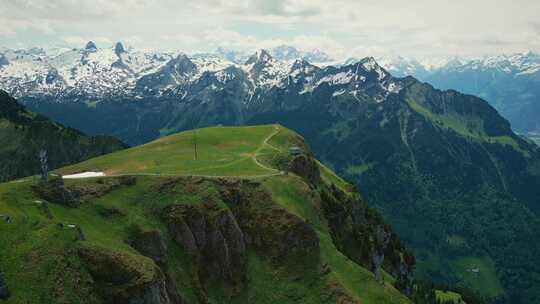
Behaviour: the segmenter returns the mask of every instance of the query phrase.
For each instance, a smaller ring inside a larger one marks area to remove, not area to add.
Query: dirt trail
[[[282,174],[282,172],[273,168],[267,166],[263,164],[258,161],[257,156],[264,147],[265,146],[267,146],[275,150],[280,152],[281,150],[278,148],[272,145],[268,142],[269,140],[280,132],[280,128],[276,125],[274,125],[274,131],[270,135],[266,137],[262,144],[256,151],[253,155],[252,158],[255,163],[260,167],[267,170],[275,172],[274,175],[278,175]]]

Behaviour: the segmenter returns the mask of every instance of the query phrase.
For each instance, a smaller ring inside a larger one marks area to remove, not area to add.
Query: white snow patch
[[[401,91],[401,87],[397,84],[395,82],[391,82],[388,86],[387,88],[388,92],[393,93],[399,93]]]
[[[105,176],[105,173],[103,172],[84,172],[75,174],[67,175],[63,175],[62,178],[65,179],[75,179],[84,178],[101,177]]]
[[[350,83],[354,76],[350,71],[348,72],[342,72],[335,74],[323,77],[323,78],[319,80],[317,85],[319,85],[324,82],[328,82],[331,85],[347,84]]]
[[[343,89],[333,92],[332,96],[334,97],[339,96],[345,93],[347,91]]]

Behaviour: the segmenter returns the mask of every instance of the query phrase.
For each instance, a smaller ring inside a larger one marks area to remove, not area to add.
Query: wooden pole
[[[197,136],[196,129],[193,129],[193,134],[194,148],[195,160],[199,159],[198,158],[197,147]]]

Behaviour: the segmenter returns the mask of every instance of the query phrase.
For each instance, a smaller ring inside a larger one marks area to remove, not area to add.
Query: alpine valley
[[[139,145],[180,131],[209,126],[279,124],[302,135],[320,161],[357,186],[370,206],[379,210],[400,238],[416,255],[416,277],[437,283],[471,290],[492,302],[509,303],[540,303],[540,180],[540,149],[535,143],[514,133],[509,122],[484,100],[452,90],[441,91],[410,76],[394,77],[372,57],[333,65],[323,52],[301,52],[285,47],[246,56],[223,50],[210,54],[193,54],[136,51],[117,43],[113,48],[100,48],[90,41],[83,49],[45,51],[41,49],[19,50],[3,50],[0,59],[0,87],[10,93],[31,110],[89,134],[114,136],[131,145]],[[536,98],[513,93],[522,90],[519,83],[515,91],[488,93],[465,90],[488,98],[499,109],[516,109],[536,103]],[[402,66],[391,70],[408,70],[397,74],[420,74],[422,79],[431,79],[440,87],[460,86],[461,76],[447,76],[444,71],[436,72]],[[84,259],[104,261],[113,254],[90,248],[82,250]],[[185,207],[166,208],[167,218],[186,213]],[[108,169],[109,162],[97,162],[79,169]],[[151,189],[168,189],[169,185],[137,180]],[[517,129],[534,133],[538,126],[523,123]],[[258,186],[237,190],[251,196]],[[206,183],[214,191],[221,191],[222,184]],[[522,72],[512,70],[510,78],[521,79]],[[190,181],[174,181],[189,186]],[[333,200],[342,194],[332,193]]]

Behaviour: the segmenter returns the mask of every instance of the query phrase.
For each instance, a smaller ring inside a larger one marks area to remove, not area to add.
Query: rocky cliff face
[[[218,276],[232,285],[241,285],[245,279],[246,247],[243,233],[230,210],[216,210],[217,206],[199,208],[191,206],[175,205],[167,208],[164,212],[167,219],[169,230],[173,236],[175,241],[190,254],[194,256],[200,267],[201,274],[203,278]]]
[[[159,230],[155,230],[145,231],[136,226],[131,233],[129,243],[138,251],[143,255],[153,260],[155,264],[159,267],[164,276],[165,286],[163,287],[166,291],[171,304],[181,304],[186,302],[178,291],[175,274],[168,260],[168,250],[163,239],[162,234]]]
[[[270,258],[287,259],[291,257],[317,255],[319,250],[319,239],[313,228],[297,217],[276,206],[272,206],[271,197],[256,184],[249,186],[237,182],[221,184],[221,181],[218,185],[225,206],[220,206],[210,201],[200,206],[193,206],[181,204],[171,205],[163,210],[163,216],[169,231],[176,243],[194,258],[199,269],[200,283],[203,287],[212,279],[219,278],[232,288],[240,291],[246,283],[247,254],[250,249]]]
[[[381,217],[370,209],[358,195],[352,196],[345,195],[342,190],[332,186],[328,191],[322,192],[323,209],[328,220],[333,239],[343,253],[353,260],[372,270],[378,280],[382,280],[381,273],[383,269],[390,273],[397,279],[396,286],[406,294],[411,296],[413,285],[413,271],[415,259],[411,252],[404,250],[396,234],[392,232],[389,226],[384,223]]]
[[[288,169],[292,172],[302,177],[311,184],[316,185],[321,181],[319,167],[315,160],[311,157],[307,155],[300,155],[295,157],[289,162]]]
[[[172,303],[168,295],[165,277],[161,270],[150,259],[125,253],[114,252],[106,249],[94,247],[82,247],[78,253],[81,258],[85,263],[96,285],[96,287],[102,298],[104,303],[136,304],[170,304]]]

